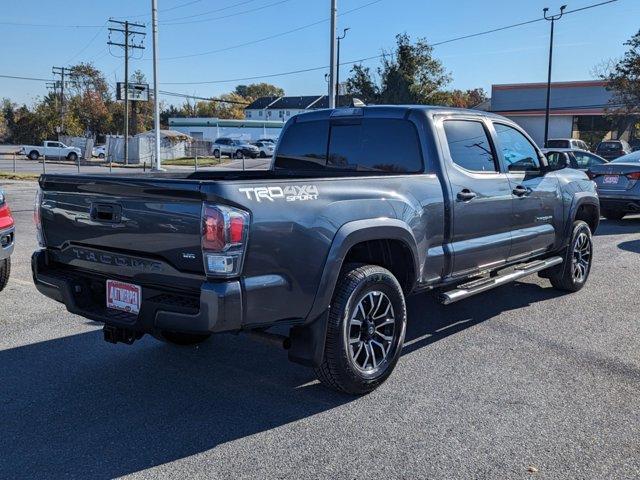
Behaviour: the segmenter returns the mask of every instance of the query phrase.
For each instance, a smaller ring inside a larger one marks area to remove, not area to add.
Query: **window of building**
[[[252,116],[252,112],[251,111],[247,111],[246,113],[246,117],[249,118],[253,117]]]
[[[521,132],[510,126],[498,123],[494,123],[497,136],[498,146],[502,153],[508,169],[511,172],[519,172],[540,170],[540,162],[538,156],[537,151],[532,144]]]
[[[262,117],[263,116],[263,112],[261,109],[259,112],[259,117]]]
[[[498,171],[497,165],[487,132],[482,122],[469,120],[448,120],[444,122],[444,128],[451,158],[454,163],[467,170],[474,172],[494,172]]]

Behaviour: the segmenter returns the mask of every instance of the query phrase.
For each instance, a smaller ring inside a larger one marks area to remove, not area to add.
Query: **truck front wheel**
[[[11,269],[11,265],[10,258],[6,258],[8,259],[0,260],[0,291],[2,291],[6,286],[8,282],[10,274]]]
[[[381,267],[373,265],[347,265],[343,270],[335,290],[330,310],[323,363],[315,370],[320,382],[333,389],[353,395],[361,395],[372,391],[385,381],[393,370],[400,356],[406,331],[406,307],[402,288],[391,272]]]
[[[67,155],[67,159],[71,161],[77,161],[78,157],[78,155],[74,152],[72,152]]]
[[[588,278],[592,264],[593,254],[592,235],[588,224],[583,221],[574,221],[571,240],[567,248],[564,253],[564,262],[550,270],[546,276],[550,280],[552,285],[557,289],[571,292],[575,292],[581,289],[585,284]]]

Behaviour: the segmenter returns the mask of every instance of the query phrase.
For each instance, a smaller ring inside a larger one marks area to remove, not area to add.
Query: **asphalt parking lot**
[[[363,398],[346,397],[320,387],[309,369],[289,363],[285,353],[240,336],[220,335],[198,348],[169,346],[146,337],[132,346],[106,344],[99,325],[68,313],[64,307],[38,294],[31,282],[29,256],[36,246],[31,211],[36,186],[33,182],[2,182],[18,223],[13,276],[0,298],[0,478],[118,477],[307,478],[638,478],[640,469],[640,215],[617,222],[603,221],[595,239],[595,262],[587,287],[573,296],[553,290],[547,281],[533,277],[445,308],[426,295],[410,298],[406,348],[395,372],[380,389]]]

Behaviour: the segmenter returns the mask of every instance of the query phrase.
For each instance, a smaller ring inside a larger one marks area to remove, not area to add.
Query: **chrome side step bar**
[[[532,274],[560,264],[564,261],[562,257],[557,256],[516,266],[514,271],[507,274],[489,278],[485,278],[460,285],[456,289],[443,293],[439,295],[439,300],[442,304],[447,305],[511,282]]]

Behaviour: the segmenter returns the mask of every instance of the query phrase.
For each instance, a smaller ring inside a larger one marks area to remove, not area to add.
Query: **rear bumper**
[[[15,228],[13,227],[7,228],[9,229],[0,230],[0,261],[10,257],[13,252],[14,248],[15,238]]]
[[[93,275],[54,265],[49,260],[46,250],[38,250],[32,256],[32,273],[36,288],[44,295],[64,304],[70,312],[106,324],[142,333],[156,333],[162,331],[172,331],[190,333],[209,333],[237,331],[242,328],[242,292],[239,280],[218,283],[203,282],[199,294],[185,295],[143,286],[142,303],[139,315],[106,308],[104,280]]]
[[[604,195],[600,194],[599,197],[601,208],[606,209],[618,210],[629,213],[633,213],[635,212],[640,213],[640,196],[610,195]]]

